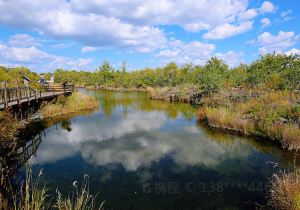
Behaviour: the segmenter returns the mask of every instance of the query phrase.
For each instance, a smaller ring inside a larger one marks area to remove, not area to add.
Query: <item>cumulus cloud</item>
[[[223,60],[231,67],[235,66],[243,62],[242,58],[243,54],[232,51],[229,51],[225,53],[215,53],[216,46],[212,44],[200,42],[199,41],[185,42],[178,40],[174,40],[170,41],[166,49],[160,51],[154,56],[161,58],[164,64],[168,63],[171,61],[175,62],[180,65],[187,64],[185,63],[190,63],[198,65],[202,65],[206,63],[208,59],[214,56],[219,58]]]
[[[234,25],[226,23],[226,24],[219,26],[212,30],[204,34],[203,37],[205,39],[222,39],[230,37],[250,30],[253,28],[253,21],[245,21],[247,22],[243,22],[239,25]]]
[[[10,1],[0,0],[0,23],[6,25],[20,27],[37,31],[41,34],[44,34],[56,38],[64,38],[77,41],[86,46],[128,48],[134,51],[148,53],[158,49],[168,41],[164,33],[158,26],[165,25],[177,25],[190,32],[198,32],[202,30],[209,30],[214,33],[209,32],[205,37],[210,38],[217,37],[217,39],[226,38],[246,31],[252,29],[252,19],[257,16],[257,9],[261,13],[272,12],[275,7],[271,2],[267,1],[262,4],[261,8],[248,8],[249,4],[248,0],[219,1],[217,4],[211,1],[200,0],[196,2],[192,0],[179,1],[171,0],[149,0],[141,1],[137,0],[125,1],[113,0],[109,1],[81,0],[66,1],[62,0],[45,1],[39,0],[35,1],[25,0],[21,1],[13,0]],[[223,30],[229,30],[228,34]]]
[[[36,30],[43,34],[49,35],[56,38],[66,38],[75,40],[88,46],[128,47],[138,51],[151,51],[162,45],[166,40],[166,39],[163,33],[159,28],[152,26],[138,26],[121,20],[112,16],[106,16],[103,14],[97,14],[88,12],[84,13],[76,12],[73,6],[73,1],[69,2],[60,0],[56,0],[48,2],[42,1],[37,1],[33,2],[28,0],[22,1],[0,1],[0,22],[4,24],[9,25]],[[82,1],[82,4],[87,3]]]
[[[154,56],[162,58],[164,63],[171,62],[169,61],[174,61],[179,64],[191,63],[198,64],[202,64],[206,62],[211,56],[214,50],[215,50],[215,46],[213,44],[203,43],[198,41],[194,41],[186,43],[179,40],[174,40],[169,42],[168,48],[161,51]]]
[[[276,8],[274,4],[272,2],[268,1],[264,1],[260,8],[257,10],[261,13],[270,13],[275,12]]]
[[[16,48],[18,47],[12,47],[2,44],[0,48],[0,51],[1,59],[10,62],[22,62],[26,63],[26,62],[30,63],[35,62],[41,62],[47,60],[55,59],[55,56],[51,55],[32,46],[33,47],[22,47]]]
[[[243,63],[243,53],[239,53],[232,51],[230,51],[226,53],[216,53],[215,56],[223,60],[231,67],[237,66],[238,65],[242,63]]]
[[[0,41],[0,63],[8,67],[25,66],[39,72],[40,71],[52,71],[57,68],[76,69],[80,69],[87,66],[92,63],[93,60],[90,58],[84,58],[75,59],[67,57],[53,55],[39,49],[35,46],[31,46],[30,42],[24,42],[23,44],[19,41],[24,39],[34,41],[32,44],[36,43],[32,37],[23,35],[21,36],[14,36],[9,39],[9,44],[6,44]],[[22,47],[15,47],[17,46],[24,46]],[[25,46],[29,46],[31,47],[23,47]]]
[[[265,55],[263,54],[276,52],[281,53],[291,47],[299,40],[300,36],[295,34],[293,31],[288,32],[280,31],[279,31],[277,35],[273,35],[268,32],[265,32],[258,36],[258,43],[261,47],[259,49],[260,54]]]
[[[261,19],[260,21],[262,25],[261,27],[262,29],[267,27],[271,25],[271,23],[270,19],[266,18]]]

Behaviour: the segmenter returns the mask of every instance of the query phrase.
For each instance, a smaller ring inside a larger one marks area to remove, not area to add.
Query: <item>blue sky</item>
[[[204,64],[210,57],[215,56],[222,59],[231,66],[250,62],[269,52],[292,54],[300,54],[300,2],[296,0],[251,1],[247,0],[186,0],[182,1],[172,0],[133,0],[129,1],[121,0],[53,0],[49,1],[39,0],[0,0],[0,65],[12,67],[17,66],[25,66],[37,72],[46,72],[53,71],[57,68],[94,71],[104,60],[108,60],[115,68],[119,68],[122,61],[126,61],[128,70],[135,70],[147,67],[159,67],[171,61],[176,62],[179,66],[187,63]]]

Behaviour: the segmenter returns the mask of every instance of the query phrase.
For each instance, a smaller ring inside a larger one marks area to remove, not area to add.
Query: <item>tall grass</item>
[[[210,126],[228,130],[232,130],[247,135],[252,135],[266,137],[270,139],[279,141],[283,147],[292,150],[296,150],[300,149],[300,137],[299,116],[300,112],[297,103],[300,98],[300,96],[284,91],[278,91],[276,92],[268,92],[256,97],[250,97],[241,101],[232,99],[232,97],[222,99],[220,95],[207,98],[203,100],[204,104],[198,111],[197,118],[200,121],[206,120]],[[217,98],[218,103],[211,103],[216,101]]]
[[[273,175],[271,182],[271,187],[270,194],[269,205],[276,209],[289,210],[299,210],[300,208],[300,170],[296,169],[295,171],[289,173],[285,172],[281,172],[277,174]]]
[[[9,141],[13,140],[16,136],[18,132],[18,130],[23,126],[18,121],[12,114],[10,111],[11,110],[6,110],[2,112],[0,112],[0,144],[2,140],[3,141]]]
[[[69,209],[76,210],[83,210],[81,209],[88,210],[92,210],[97,209],[95,205],[96,201],[95,200],[96,197],[90,194],[89,189],[89,180],[87,175],[84,175],[84,179],[82,184],[79,188],[77,181],[73,182],[73,185],[74,189],[65,200],[59,191],[57,191],[57,197],[55,205],[56,208],[60,210],[65,210]],[[98,209],[101,209],[104,203],[103,201],[102,203]]]
[[[24,185],[23,183],[18,187],[14,190],[10,183],[6,183],[6,187],[7,191],[6,196],[0,191],[0,209],[9,210],[42,210],[46,209],[69,210],[87,210],[102,209],[104,202],[98,207],[96,205],[96,197],[92,195],[89,191],[89,182],[88,177],[89,176],[85,175],[81,187],[78,187],[76,180],[73,184],[73,189],[66,198],[57,190],[56,196],[51,196],[48,192],[48,188],[40,183],[40,178],[42,175],[42,170],[34,181],[32,174],[31,166],[26,166],[26,179]]]
[[[44,106],[41,110],[44,117],[49,117],[57,115],[64,115],[74,113],[83,110],[92,109],[98,107],[99,105],[98,101],[94,97],[90,96],[80,93],[74,92],[71,96],[67,97],[62,96],[60,97],[55,101],[49,103]]]

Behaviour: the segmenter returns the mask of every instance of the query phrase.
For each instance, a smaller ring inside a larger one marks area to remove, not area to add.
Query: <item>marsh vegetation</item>
[[[70,121],[61,121],[61,126],[64,131],[59,134],[64,141],[53,140],[51,144],[44,143],[45,154],[50,154],[49,151],[56,151],[64,147],[67,157],[62,155],[51,160],[52,156],[35,160],[41,164],[45,162],[54,166],[59,160],[68,162],[74,158],[81,161],[81,169],[89,168],[91,173],[96,171],[86,165],[82,159],[103,170],[105,177],[101,182],[101,187],[110,186],[102,183],[112,184],[120,179],[114,173],[122,173],[136,185],[131,175],[138,176],[143,174],[151,180],[149,174],[153,174],[154,161],[163,172],[168,166],[162,160],[167,160],[173,167],[165,177],[169,181],[169,174],[175,175],[174,168],[180,168],[185,175],[187,168],[192,168],[199,177],[208,172],[214,182],[231,180],[248,181],[253,179],[266,183],[274,171],[261,162],[280,161],[280,167],[285,169],[296,168],[293,172],[280,173],[273,176],[270,194],[270,205],[275,208],[284,209],[299,209],[299,173],[296,165],[290,160],[284,163],[286,158],[285,152],[292,154],[300,148],[300,96],[299,92],[300,70],[300,57],[275,54],[269,54],[248,65],[243,64],[230,69],[222,60],[213,57],[204,65],[190,65],[178,66],[174,63],[170,63],[163,67],[154,69],[148,68],[137,71],[127,71],[125,62],[120,69],[114,69],[106,60],[95,72],[81,71],[69,71],[58,69],[54,72],[57,83],[61,83],[66,81],[95,90],[109,90],[96,92],[94,97],[76,93],[66,98],[62,97],[45,105],[41,110],[45,117],[73,114],[84,109],[96,109],[100,104],[101,109],[87,118],[81,119],[77,134],[65,142],[74,131]],[[223,193],[217,206],[222,206],[228,193],[236,196],[236,203],[229,207],[238,207],[240,201],[259,197],[258,201],[263,202],[267,193],[261,192],[260,196],[251,194],[245,189],[237,189],[233,187]],[[25,68],[4,68],[0,69],[0,80],[6,80],[10,86],[15,84],[14,78],[25,73],[33,80],[37,80],[38,75]],[[232,141],[236,136],[225,139],[225,134],[213,134],[201,127],[206,125],[244,135],[260,137],[258,141]],[[11,118],[8,113],[1,113],[0,121],[2,138],[12,139],[19,126],[12,118],[12,124],[8,125],[5,119]],[[189,103],[197,95],[197,108],[181,103],[172,104],[163,100]],[[116,93],[111,91],[148,91],[152,99],[159,99],[159,101],[149,101],[149,95],[142,93]],[[209,198],[205,196],[201,199],[208,207],[217,207],[212,203],[205,203]],[[278,151],[277,145],[271,141],[279,142],[281,146],[289,151]],[[128,196],[125,189],[119,196],[114,195],[116,199]],[[127,208],[133,204],[128,197],[124,204]],[[61,201],[56,203],[65,207],[69,201]],[[113,204],[111,199],[108,206],[119,208],[118,204]],[[57,135],[52,129],[49,139]],[[240,161],[244,164],[239,168],[235,165]],[[70,170],[74,173],[79,172],[70,166]],[[79,151],[83,151],[83,157],[78,157]],[[149,206],[155,206],[149,197]],[[219,171],[220,177],[211,171]],[[195,141],[200,138],[201,146]],[[193,121],[195,116],[200,124]],[[233,171],[223,171],[226,167]],[[231,178],[232,173],[239,174]],[[127,189],[125,185],[120,188]],[[141,193],[133,187],[134,191]],[[123,142],[129,143],[123,146]],[[247,159],[248,156],[255,159]],[[51,176],[56,177],[55,172]]]

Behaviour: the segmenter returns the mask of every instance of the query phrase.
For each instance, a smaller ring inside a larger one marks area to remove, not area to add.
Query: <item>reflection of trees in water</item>
[[[180,103],[172,103],[165,101],[150,100],[148,94],[144,93],[137,93],[129,92],[131,93],[122,92],[102,91],[97,93],[96,97],[100,100],[102,110],[106,116],[111,116],[114,111],[117,107],[122,107],[124,115],[126,118],[129,109],[131,108],[139,110],[146,112],[159,111],[163,112],[170,118],[177,118],[181,114],[188,120],[192,119],[196,110],[197,109],[188,104]]]
[[[0,197],[4,198],[5,199],[10,199],[9,195],[12,189],[13,191],[16,187],[17,189],[17,184],[14,184],[15,182],[11,180],[11,179],[24,164],[28,162],[28,161],[32,156],[36,154],[38,148],[42,140],[42,137],[40,133],[33,138],[29,141],[25,143],[24,142],[20,144],[13,148],[9,147],[10,146],[6,147],[5,146],[0,148],[1,153],[0,154]],[[1,205],[1,200],[0,203]]]
[[[1,178],[10,177],[17,172],[19,168],[20,168],[26,163],[27,163],[30,158],[35,155],[38,148],[42,140],[43,136],[46,137],[45,129],[60,124],[60,127],[68,131],[72,131],[71,124],[72,126],[71,119],[76,120],[75,116],[80,115],[85,115],[92,114],[93,110],[88,111],[80,112],[69,115],[60,116],[52,118],[45,119],[37,121],[34,121],[27,125],[25,129],[21,130],[18,139],[17,143],[12,144],[12,143],[5,145],[0,145],[0,172]]]

